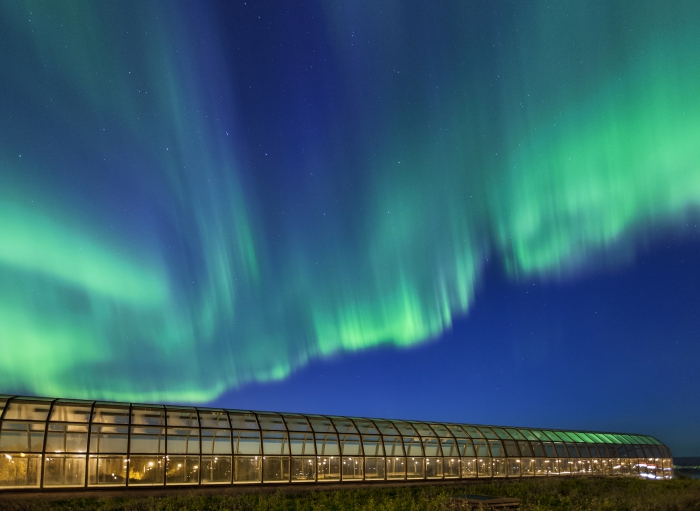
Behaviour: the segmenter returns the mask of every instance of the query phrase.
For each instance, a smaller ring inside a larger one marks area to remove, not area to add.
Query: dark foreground
[[[627,510],[631,511],[664,510],[700,511],[700,480],[682,479],[667,481],[652,481],[629,479],[566,478],[562,479],[535,479],[528,481],[485,484],[461,484],[434,486],[429,485],[380,488],[310,491],[297,491],[279,490],[273,493],[203,493],[199,491],[186,491],[164,496],[92,497],[68,498],[39,496],[30,498],[7,495],[0,496],[0,509],[13,511],[28,510],[137,510],[141,511],[160,510],[190,510],[194,511],[217,510],[292,510],[296,511],[317,510],[378,510],[382,511],[405,510],[448,510],[457,509],[451,502],[452,497],[467,493],[516,497],[522,499],[521,511],[567,510]]]

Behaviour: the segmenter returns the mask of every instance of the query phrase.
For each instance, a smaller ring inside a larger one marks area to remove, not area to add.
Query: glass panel
[[[384,436],[384,449],[387,456],[404,456],[403,442],[400,436]]]
[[[316,454],[320,456],[324,455],[337,456],[340,454],[338,439],[337,435],[329,434],[316,434]],[[321,473],[319,467],[319,474]]]
[[[282,418],[282,417],[276,414],[266,413],[257,413],[258,419],[261,429],[275,431],[286,431],[286,427]]]
[[[589,443],[593,443],[596,441],[588,434],[578,432],[580,433],[577,433],[579,437],[583,439],[584,442]]]
[[[76,422],[80,422],[84,423],[89,421],[91,410],[91,404],[87,403],[73,403],[62,401],[55,404],[51,414],[50,420],[53,421]]]
[[[166,407],[167,423],[168,427],[187,427],[194,428],[199,426],[199,423],[196,410],[193,408],[182,408]]]
[[[607,440],[607,442],[611,444],[615,444],[618,443],[614,436],[609,434],[598,434],[598,436],[600,436]]]
[[[550,462],[548,459],[539,458],[535,459],[534,471],[534,475],[539,476],[547,476],[550,471]]]
[[[340,433],[353,433],[357,434],[358,432],[357,428],[354,425],[351,420],[342,418],[337,418],[333,417],[332,420],[336,430]]]
[[[162,485],[164,480],[164,470],[165,460],[163,456],[135,456],[131,455],[129,459],[129,485]]]
[[[504,440],[503,443],[505,450],[506,456],[511,457],[520,457],[520,454],[517,443],[513,440]]]
[[[160,426],[164,425],[164,409],[161,407],[140,407],[132,406],[132,416],[131,423],[134,424],[141,425]]]
[[[203,456],[201,463],[201,484],[224,484],[231,483],[232,477],[232,460],[230,456]]]
[[[488,440],[491,454],[492,457],[505,457],[505,450],[504,452],[502,441],[498,440]]]
[[[567,458],[563,458],[559,460],[560,466],[559,465],[560,473],[560,474],[564,475],[566,474],[567,475],[571,473],[572,463],[572,461]]]
[[[229,428],[228,416],[224,410],[198,409],[201,428]],[[217,482],[216,480],[211,482]]]
[[[432,430],[427,424],[421,423],[416,423],[414,422],[410,424],[416,429],[416,430],[420,436],[424,437],[428,436],[432,436],[432,437],[436,436],[434,432]]]
[[[569,455],[569,457],[576,458],[580,457],[579,456],[578,450],[573,442],[568,442],[565,444]]]
[[[335,431],[333,426],[330,420],[326,418],[312,417],[309,421],[314,431],[318,433],[334,433]]]
[[[542,445],[544,446],[545,450],[546,456],[550,458],[554,458],[557,457],[557,453],[554,447],[554,444],[550,442],[543,442]]]
[[[492,458],[493,472],[493,477],[505,477],[507,474],[507,460],[503,458]]]
[[[568,436],[572,438],[575,442],[584,442],[583,438],[578,434],[574,432],[568,432]]]
[[[201,432],[202,454],[226,454],[230,455],[232,453],[231,434],[230,430],[220,429],[202,429]]]
[[[550,431],[543,431],[543,432],[549,440],[557,442],[560,442],[561,440],[554,432]]]
[[[531,445],[528,441],[522,440],[517,442],[521,453],[522,458],[523,457],[534,457],[535,455],[534,451],[532,449]],[[544,455],[543,449],[542,451],[542,455]]]
[[[526,440],[525,436],[521,434],[518,430],[510,428],[507,428],[506,431],[510,434],[513,439],[518,440]]]
[[[597,458],[601,456],[598,451],[596,444],[587,444],[586,446],[588,450],[589,454],[591,458]]]
[[[571,442],[576,441],[571,437],[570,437],[568,433],[559,431],[555,431],[557,432],[552,432],[556,435],[562,440],[565,442]]]
[[[462,478],[472,478],[477,477],[477,460],[474,458],[469,457],[469,458],[461,458],[462,474]]]
[[[384,435],[399,435],[398,431],[395,427],[391,422],[386,421],[374,420],[375,424],[380,431]]]
[[[92,422],[95,423],[124,424],[124,425],[129,423],[129,408],[124,406],[113,406],[98,404],[94,409]]]
[[[556,442],[554,443],[557,453],[557,457],[561,458],[565,458],[569,456],[566,450],[563,442]]]
[[[429,425],[431,426],[431,427],[439,437],[451,437],[453,436],[448,429],[445,424],[437,424],[433,423]]]
[[[263,459],[263,482],[284,482],[289,481],[290,477],[289,468],[290,470],[290,461],[289,457],[273,456],[265,456]]]
[[[374,425],[371,421],[364,419],[354,419],[353,421],[361,434],[375,435],[379,433],[378,429]]]
[[[20,399],[13,399],[10,403],[5,413],[4,419],[34,421],[46,421],[50,409],[51,401],[47,401]]]
[[[492,464],[490,458],[479,458],[477,463],[478,471],[478,478],[491,477],[492,475]]]
[[[87,450],[88,429],[87,425],[57,424],[48,424],[48,433],[46,445],[46,453],[53,453],[70,452],[85,453]]]
[[[491,429],[491,428],[486,427],[482,426],[478,428],[485,438],[495,440],[499,438],[496,435]]]
[[[421,456],[423,455],[420,438],[418,437],[404,437],[403,439],[406,456]]]
[[[488,448],[488,444],[486,439],[482,438],[474,438],[473,441],[475,450],[477,457],[486,457],[490,456]]]
[[[234,454],[251,455],[257,455],[261,454],[261,450],[260,433],[253,431],[232,431],[233,439]]]
[[[260,482],[262,475],[262,458],[258,456],[238,456],[234,458],[235,469],[234,470],[234,483]]]
[[[165,450],[165,429],[157,427],[131,427],[130,453],[157,454],[162,454]]]
[[[121,486],[126,485],[127,459],[124,454],[123,456],[90,456],[88,467],[89,472],[88,479],[88,486],[116,485]]]
[[[289,445],[287,435],[287,433],[279,432],[263,432],[263,453],[266,455],[289,455]]]
[[[369,456],[380,457],[384,456],[384,449],[381,441],[379,436],[362,436],[363,451],[365,456]]]
[[[441,453],[439,441],[437,437],[431,438],[424,438],[423,441],[424,454],[428,457],[435,457],[442,456],[442,451]]]
[[[4,454],[0,456],[0,488],[4,488],[8,489],[22,487],[38,487],[40,482],[41,454],[35,455],[23,453],[19,455],[11,454]]]
[[[127,426],[92,426],[90,437],[90,453],[127,453],[128,431]],[[98,472],[97,476],[98,480],[100,476]]]
[[[589,455],[588,449],[585,443],[578,443],[577,446],[579,453],[580,457],[584,458],[588,458],[592,456]]]
[[[387,479],[405,479],[406,471],[406,462],[405,458],[401,457],[386,457],[386,471]]]
[[[460,427],[456,425],[449,425],[449,424],[445,426],[449,429],[449,430],[455,437],[462,438],[467,438],[468,436],[466,432]]]
[[[615,444],[614,447],[615,448],[617,452],[617,456],[621,458],[627,458],[628,456],[627,450],[624,444]]]
[[[394,425],[402,435],[409,436],[413,436],[417,435],[417,434],[413,427],[409,423],[401,421],[393,421]]]
[[[289,431],[310,432],[311,428],[308,422],[304,416],[298,415],[292,415],[284,414],[283,417]]]
[[[229,411],[228,413],[230,420],[232,429],[242,429],[255,430],[259,429],[258,423],[255,415],[251,412],[241,412]]]
[[[496,434],[499,438],[503,440],[507,440],[512,438],[504,429],[495,427],[491,428]]]
[[[592,461],[593,460],[589,459],[578,460],[579,468],[579,473],[587,475],[591,475],[592,473]]]
[[[533,441],[532,440],[531,445],[533,449],[533,455],[536,457],[546,457],[548,456],[544,448],[542,443],[538,441],[537,442]]]
[[[340,468],[341,460],[339,456],[317,456],[317,466],[318,480],[339,480],[340,476]]]
[[[292,466],[291,471],[292,481],[303,481],[310,482],[315,481],[316,476],[315,467],[316,469],[315,457],[292,457]],[[292,440],[292,447],[294,450],[294,443]]]
[[[13,422],[3,421],[0,433],[0,451],[42,452],[44,436],[45,423]]]
[[[310,433],[290,433],[291,454],[297,456],[314,456],[316,453],[314,447],[314,436]],[[294,478],[294,467],[292,471]]]
[[[600,443],[608,443],[608,440],[597,434],[592,433],[588,433],[588,436],[594,439],[595,442]]]
[[[358,456],[353,456],[349,457],[342,457],[342,480],[358,480],[363,478],[363,470],[364,466],[362,458]]]
[[[538,440],[538,438],[532,431],[525,429],[521,429],[517,430],[528,440],[530,441],[534,441]]]
[[[173,485],[199,484],[199,478],[200,460],[198,456],[169,456],[167,460],[166,475],[166,484]]]
[[[525,458],[521,460],[521,475],[525,477],[534,476],[535,474],[535,459],[525,459]]]
[[[3,396],[0,396],[0,416],[1,418],[6,402],[7,402],[7,398]]]
[[[549,473],[556,474],[560,474],[560,460],[556,459],[550,459],[551,472]]]
[[[439,457],[425,457],[425,477],[430,479],[443,478],[443,458]]]
[[[459,438],[457,440],[457,444],[460,455],[464,457],[475,457],[476,453],[471,439],[465,439]]]
[[[447,457],[451,456],[454,457],[459,457],[460,453],[458,447],[456,439],[452,438],[441,438],[441,447],[443,456]],[[465,438],[460,440],[465,441]]]
[[[483,438],[483,434],[477,429],[475,427],[466,425],[462,425],[461,427],[463,428],[468,435],[472,438]]]
[[[340,435],[341,453],[346,456],[358,456],[362,454],[360,446],[360,439],[359,435]]]
[[[443,472],[445,478],[456,478],[460,477],[461,463],[460,458],[456,456],[447,457],[447,456],[443,458]]]
[[[382,457],[364,457],[365,465],[365,479],[376,479],[383,480],[385,477],[385,459]]]
[[[514,458],[509,458],[506,463],[507,465],[507,477],[520,477],[521,473],[521,460]]]
[[[550,441],[549,436],[545,435],[543,431],[539,430],[532,430],[532,432],[536,437],[539,440],[545,442]]]
[[[77,487],[81,487],[85,485],[86,456],[82,456],[59,454],[54,454],[46,456],[44,470],[44,487],[51,487],[68,486]]]
[[[167,449],[168,454],[199,454],[200,450],[199,437],[199,429],[193,428],[168,428]]]

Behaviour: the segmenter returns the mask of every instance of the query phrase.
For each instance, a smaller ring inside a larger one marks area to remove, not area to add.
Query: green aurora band
[[[698,1],[638,2],[592,0],[564,2],[447,2],[439,10],[420,2],[322,2],[322,29],[331,42],[337,63],[332,91],[337,123],[298,127],[310,163],[284,171],[300,179],[296,186],[262,179],[240,139],[247,128],[236,119],[240,91],[224,77],[247,74],[210,41],[204,58],[198,40],[216,16],[188,19],[186,8],[122,2],[4,2],[0,7],[0,112],[0,388],[9,391],[103,399],[207,402],[236,385],[282,379],[315,358],[384,345],[409,346],[437,337],[468,311],[486,264],[501,264],[514,279],[560,279],[591,267],[629,257],[660,228],[683,229],[700,204],[700,40],[696,35],[700,14]],[[497,26],[485,26],[484,4],[492,7]],[[349,42],[349,26],[355,29],[357,44]]]

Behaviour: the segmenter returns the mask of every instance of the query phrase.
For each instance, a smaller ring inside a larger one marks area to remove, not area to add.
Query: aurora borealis
[[[283,379],[312,361],[378,347],[418,345],[448,332],[489,291],[484,272],[500,268],[514,283],[586,280],[600,268],[633,266],[638,250],[668,232],[690,237],[700,202],[700,41],[696,35],[700,10],[696,1],[630,3],[617,0],[416,2],[395,0],[338,2],[318,0],[301,4],[281,2],[4,2],[0,7],[0,383],[2,391],[102,399],[209,402],[231,388]]]

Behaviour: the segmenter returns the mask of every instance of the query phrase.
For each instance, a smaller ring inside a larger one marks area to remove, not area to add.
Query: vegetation
[[[452,497],[469,493],[518,497],[522,500],[521,511],[577,510],[615,511],[680,510],[686,511],[700,510],[700,480],[682,479],[667,481],[649,481],[634,479],[572,478],[568,479],[539,479],[526,481],[485,484],[465,484],[312,491],[279,490],[274,493],[211,493],[194,490],[161,497],[91,497],[64,499],[39,496],[28,499],[7,497],[0,501],[0,507],[11,511],[46,510],[154,511],[205,510],[267,511],[280,510],[290,511],[361,510],[365,511],[424,510],[438,511],[459,509],[451,501]]]

